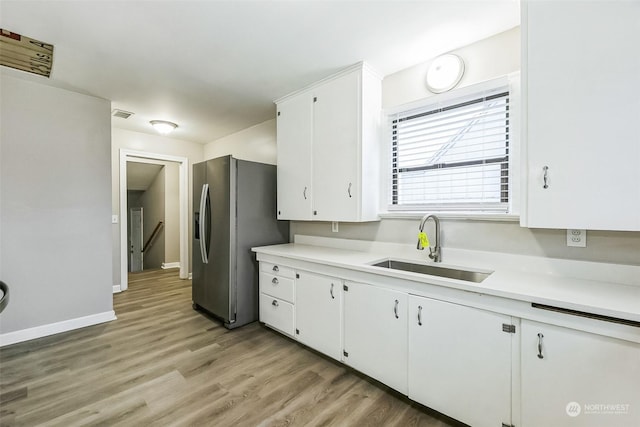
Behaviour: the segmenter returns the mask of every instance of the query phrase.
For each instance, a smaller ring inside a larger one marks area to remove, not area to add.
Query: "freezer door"
[[[232,259],[230,241],[235,221],[231,218],[232,208],[232,202],[231,198],[233,159],[229,156],[206,161],[206,184],[208,184],[210,203],[210,214],[206,219],[207,229],[210,233],[208,249],[208,262],[204,265],[205,273],[205,301],[200,305],[207,310],[227,323],[234,320],[231,308],[231,294],[232,280],[230,266]]]
[[[204,265],[201,255],[201,246],[203,242],[201,238],[201,201],[202,189],[206,182],[205,176],[206,174],[206,163],[198,163],[193,165],[192,210],[194,215],[192,225],[193,234],[192,245],[192,252],[193,256],[192,263],[192,302],[197,305],[202,306],[205,299],[205,290]]]

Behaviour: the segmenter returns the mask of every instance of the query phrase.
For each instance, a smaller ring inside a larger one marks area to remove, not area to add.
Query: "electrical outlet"
[[[567,229],[567,246],[572,247],[586,247],[586,241],[587,237],[586,234],[586,230],[576,229]]]
[[[332,232],[338,232],[339,230],[338,222],[332,222]]]

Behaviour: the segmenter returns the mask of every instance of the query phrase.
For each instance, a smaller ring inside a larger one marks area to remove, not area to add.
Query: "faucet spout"
[[[425,223],[430,219],[434,220],[435,228],[435,247],[429,247],[429,258],[437,262],[441,262],[440,230],[440,222],[439,218],[435,215],[431,214],[426,214],[422,219],[420,223],[419,230],[421,234],[424,230]],[[421,239],[418,239],[417,248],[419,250],[424,250]]]

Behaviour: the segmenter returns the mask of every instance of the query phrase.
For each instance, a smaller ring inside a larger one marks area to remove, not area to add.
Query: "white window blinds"
[[[419,210],[509,212],[509,95],[508,86],[495,90],[451,101],[447,104],[434,105],[393,114],[389,118],[391,143],[390,210]]]

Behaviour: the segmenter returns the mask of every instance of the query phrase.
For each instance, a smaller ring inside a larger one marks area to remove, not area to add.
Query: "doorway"
[[[182,157],[137,151],[125,149],[120,149],[120,162],[119,181],[120,195],[119,199],[120,205],[120,267],[121,277],[119,289],[114,286],[114,292],[128,290],[128,270],[130,250],[128,231],[128,222],[127,181],[127,162],[157,164],[165,164],[165,162],[176,162],[179,167],[179,235],[180,269],[179,278],[188,279],[188,197],[189,193],[188,180],[188,158]]]
[[[129,267],[128,272],[139,272],[143,270],[143,207],[136,207],[129,210],[130,214],[129,233],[130,237],[129,240],[130,250]]]

